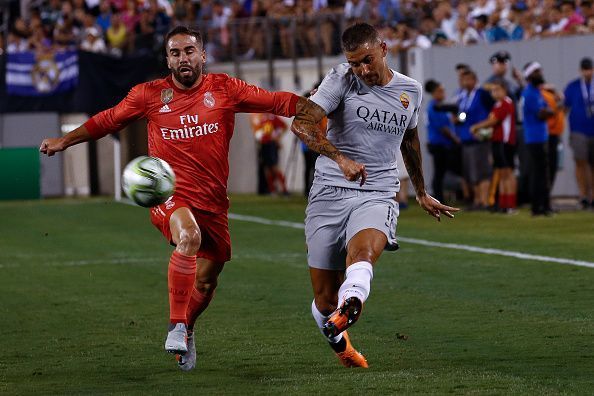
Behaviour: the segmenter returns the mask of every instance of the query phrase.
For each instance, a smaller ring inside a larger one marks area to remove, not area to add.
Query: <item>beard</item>
[[[176,69],[172,69],[172,73],[174,77],[177,81],[183,85],[188,88],[192,87],[198,79],[202,73],[202,66],[203,65],[199,64],[194,67],[189,66],[191,65],[186,65],[180,66]]]

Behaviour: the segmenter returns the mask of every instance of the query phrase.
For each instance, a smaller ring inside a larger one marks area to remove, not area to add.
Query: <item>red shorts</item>
[[[202,238],[197,257],[207,259],[218,262],[226,262],[230,260],[231,256],[231,246],[227,213],[213,213],[198,209],[192,207],[184,201],[174,196],[165,203],[150,209],[151,221],[172,245],[174,244],[170,227],[170,217],[174,211],[182,207],[186,207],[191,210],[200,229]]]

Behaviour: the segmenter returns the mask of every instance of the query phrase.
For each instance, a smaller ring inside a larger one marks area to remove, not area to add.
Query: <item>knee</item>
[[[376,254],[371,247],[366,247],[363,246],[356,248],[349,252],[350,260],[352,264],[358,262],[363,261],[371,263],[374,263],[376,259]]]
[[[196,255],[200,247],[201,241],[201,234],[199,228],[192,226],[194,227],[185,228],[180,232],[179,241],[177,245],[177,250],[181,253],[185,255],[190,256]]]

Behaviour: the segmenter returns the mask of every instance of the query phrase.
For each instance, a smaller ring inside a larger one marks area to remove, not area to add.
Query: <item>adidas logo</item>
[[[166,103],[164,106],[163,105],[159,111],[159,113],[171,112],[172,111]]]

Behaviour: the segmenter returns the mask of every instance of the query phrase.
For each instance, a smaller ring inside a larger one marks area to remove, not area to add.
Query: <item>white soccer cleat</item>
[[[169,330],[167,338],[165,342],[165,350],[170,353],[174,353],[182,355],[186,353],[188,349],[187,346],[187,332],[185,324],[181,323],[177,323],[176,325]]]
[[[196,364],[196,350],[193,332],[188,332],[187,341],[187,351],[184,355],[178,354],[176,357],[179,366],[182,371],[189,371],[195,368]]]

